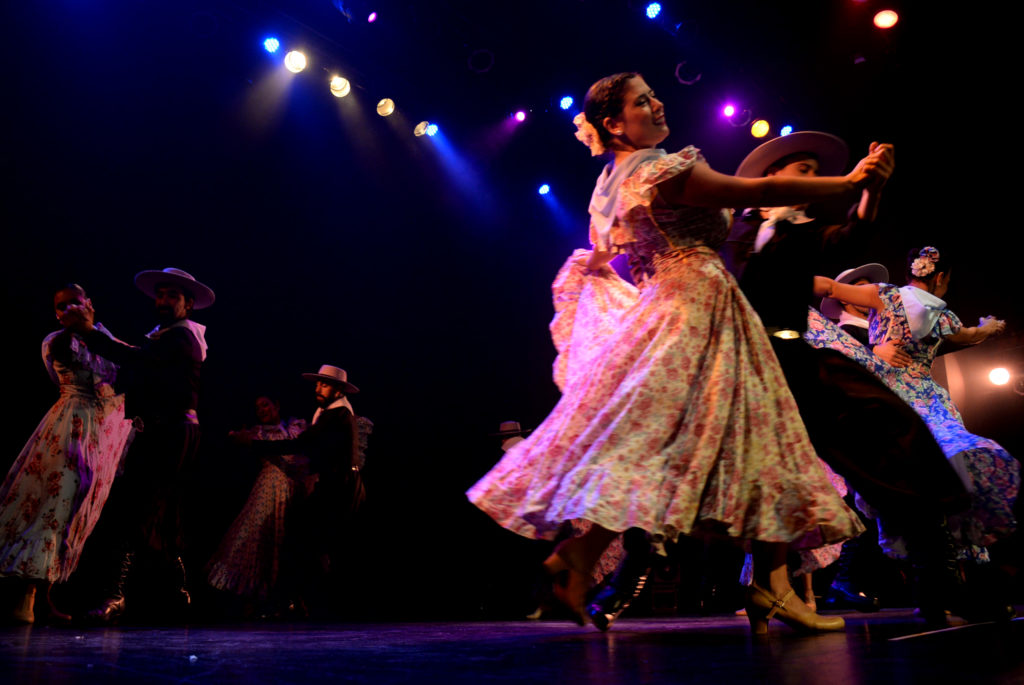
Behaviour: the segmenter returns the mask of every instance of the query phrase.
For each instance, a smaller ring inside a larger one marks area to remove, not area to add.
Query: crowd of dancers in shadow
[[[62,329],[47,336],[42,345],[43,362],[61,394],[14,462],[0,490],[0,531],[3,580],[9,620],[23,622],[114,624],[131,608],[133,589],[148,587],[147,597],[157,596],[155,616],[168,620],[188,620],[196,582],[185,569],[186,525],[200,436],[198,402],[202,366],[207,354],[206,327],[191,319],[193,311],[213,305],[214,291],[181,269],[168,268],[137,273],[134,284],[153,300],[158,324],[135,345],[122,342],[96,319],[92,302],[81,285],[67,284],[54,294],[54,310]],[[342,368],[324,364],[318,371],[301,374],[308,380],[318,407],[310,421],[282,418],[279,403],[268,396],[256,399],[256,426],[230,433],[232,442],[260,459],[262,466],[245,504],[202,573],[205,584],[241,599],[245,616],[309,616],[329,601],[347,536],[366,496],[361,474],[372,421],[355,415],[349,397],[359,392]],[[95,586],[84,591],[95,603],[75,617],[55,606],[52,585],[67,582],[78,567],[88,540],[87,571]]]

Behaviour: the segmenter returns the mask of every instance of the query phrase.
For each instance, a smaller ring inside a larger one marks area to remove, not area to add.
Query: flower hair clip
[[[580,112],[574,117],[573,122],[578,128],[574,136],[589,148],[592,156],[598,156],[604,153],[605,149],[596,129],[586,118],[584,113]]]
[[[910,270],[912,275],[919,278],[923,278],[928,276],[933,273],[936,267],[936,263],[940,260],[940,255],[937,249],[929,246],[921,249],[917,258],[912,262]]]

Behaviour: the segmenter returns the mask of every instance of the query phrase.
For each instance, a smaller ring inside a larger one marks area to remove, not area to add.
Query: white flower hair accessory
[[[599,156],[605,152],[605,148],[600,138],[596,129],[586,118],[584,113],[580,112],[574,117],[573,122],[578,128],[574,136],[589,148],[592,156]]]
[[[926,277],[933,273],[936,267],[936,263],[940,260],[940,255],[937,249],[931,246],[922,248],[917,258],[912,262],[910,271],[913,276],[920,278]]]

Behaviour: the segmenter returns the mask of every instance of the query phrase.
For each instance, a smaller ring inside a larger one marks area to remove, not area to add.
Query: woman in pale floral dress
[[[763,633],[771,616],[809,630],[841,629],[843,619],[819,617],[792,594],[785,562],[790,546],[815,547],[858,535],[863,526],[832,488],[814,453],[761,324],[714,251],[728,232],[729,216],[721,207],[787,205],[834,197],[860,188],[872,178],[878,157],[867,157],[848,177],[741,179],[713,172],[693,146],[671,155],[655,148],[668,134],[663,106],[639,74],[625,73],[601,79],[588,92],[577,135],[596,155],[606,150],[614,155],[597,182],[590,208],[592,253],[570,257],[558,279],[569,269],[598,276],[590,284],[596,292],[617,278],[607,264],[616,254],[627,253],[641,293],[624,312],[604,308],[600,296],[580,300],[572,325],[560,325],[567,346],[556,340],[561,355],[580,356],[582,363],[568,362],[561,401],[531,436],[508,451],[502,460],[468,492],[469,499],[503,526],[522,535],[550,539],[564,520],[585,519],[593,524],[588,534],[562,542],[544,565],[556,581],[555,594],[583,622],[589,572],[610,540],[625,529],[642,528],[656,539],[688,534],[716,534],[755,542],[755,581],[747,600],[752,630]]]
[[[265,461],[244,506],[225,535],[209,565],[208,580],[213,587],[262,604],[271,612],[282,609],[288,598],[283,576],[288,573],[285,551],[289,507],[295,497],[310,493],[313,483],[309,471],[307,458],[297,455],[285,455],[276,463]],[[273,440],[294,439],[306,429],[307,423],[299,418],[282,421],[278,403],[265,395],[256,400],[256,413],[259,425],[247,432],[255,440]]]
[[[1004,330],[1005,322],[986,316],[977,327],[965,327],[942,299],[948,288],[950,273],[949,263],[934,246],[912,250],[908,256],[907,285],[902,288],[884,283],[855,286],[840,283],[821,277],[816,279],[816,290],[853,304],[872,308],[869,327],[871,345],[894,344],[907,355],[910,362],[898,367],[884,362],[837,328],[812,317],[806,338],[815,346],[836,349],[858,361],[876,374],[922,417],[971,496],[972,506],[966,513],[949,517],[949,526],[962,558],[983,562],[987,560],[986,546],[1013,532],[1017,526],[1013,511],[1020,484],[1019,463],[995,441],[968,432],[946,389],[937,383],[931,375],[931,367],[940,344],[945,340],[962,344],[976,344]],[[887,547],[898,553],[898,540],[889,540]]]
[[[118,367],[104,358],[92,354],[76,336],[66,329],[48,335],[42,345],[43,361],[52,380],[60,387],[60,398],[47,413],[15,461],[0,488],[0,575],[19,578],[22,584],[11,615],[17,622],[34,623],[37,590],[45,596],[47,610],[53,620],[70,620],[51,605],[48,591],[52,583],[66,581],[76,568],[84,544],[99,518],[133,427],[124,417],[123,396],[115,394],[112,387]],[[60,289],[54,296],[55,313],[63,326],[66,311],[90,303],[83,289],[75,284]],[[97,329],[109,336],[109,332],[97,323]]]

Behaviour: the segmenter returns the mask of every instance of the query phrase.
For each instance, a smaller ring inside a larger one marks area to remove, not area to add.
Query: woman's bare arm
[[[878,288],[876,284],[854,285],[839,283],[832,279],[820,276],[814,276],[814,292],[817,297],[832,297],[847,303],[878,310],[884,309],[884,305],[878,293]]]
[[[1005,329],[1005,321],[997,319],[991,315],[981,320],[980,325],[975,327],[963,327],[956,333],[943,338],[957,344],[972,345],[982,342],[992,335],[1002,333]]]
[[[880,176],[891,174],[890,157],[891,145],[879,145],[846,176],[836,177],[808,177],[770,176],[759,178],[742,178],[719,173],[703,162],[698,162],[686,173],[675,176],[658,184],[659,193],[668,204],[707,207],[754,207],[787,206],[834,198],[869,186],[877,181]]]

